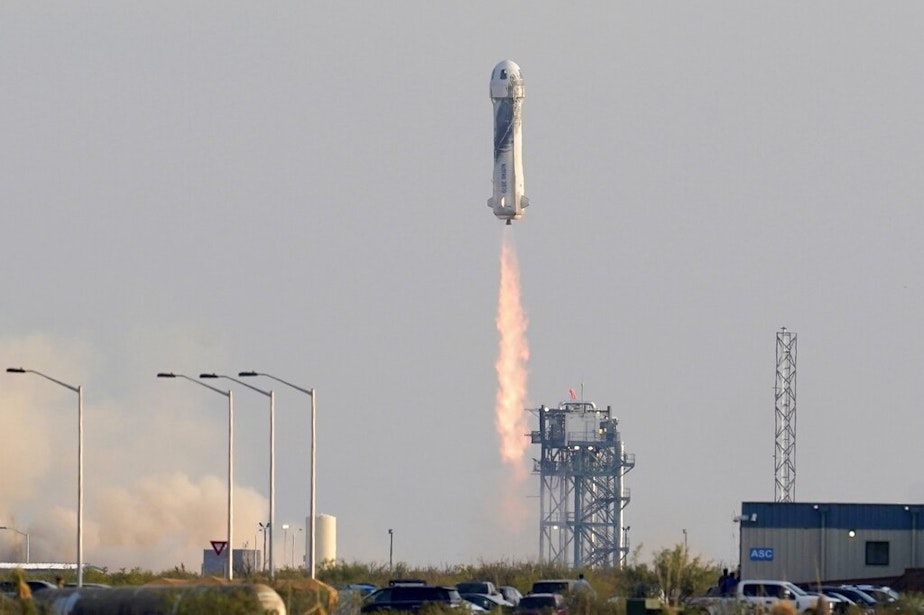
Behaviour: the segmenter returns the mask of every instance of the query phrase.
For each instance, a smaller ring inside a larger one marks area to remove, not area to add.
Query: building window
[[[866,566],[889,566],[889,542],[885,541],[866,541]]]

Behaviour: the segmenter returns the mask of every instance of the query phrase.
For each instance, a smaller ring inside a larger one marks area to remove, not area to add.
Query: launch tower
[[[795,501],[796,455],[796,363],[797,335],[783,328],[777,333],[776,350],[775,417],[775,452],[774,456],[775,474],[775,502],[791,502]]]
[[[539,429],[531,432],[531,443],[540,445],[540,459],[534,459],[534,472],[540,476],[540,561],[575,567],[622,566],[628,550],[627,537],[623,523],[623,510],[630,500],[629,491],[624,485],[624,475],[635,466],[634,454],[626,454],[617,426],[619,421],[612,413],[610,405],[604,410],[599,410],[593,402],[575,401],[560,403],[556,409],[544,406],[531,411],[538,416]]]

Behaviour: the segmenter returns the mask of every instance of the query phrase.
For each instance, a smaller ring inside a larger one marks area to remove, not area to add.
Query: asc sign
[[[773,561],[774,557],[774,549],[770,547],[752,547],[749,551],[749,559],[752,561]]]

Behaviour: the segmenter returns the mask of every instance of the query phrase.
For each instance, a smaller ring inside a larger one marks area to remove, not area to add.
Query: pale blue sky
[[[583,382],[586,399],[614,407],[637,466],[627,477],[631,545],[644,544],[643,555],[688,538],[693,551],[725,563],[735,557],[733,517],[741,501],[773,499],[774,334],[782,325],[798,333],[797,500],[924,502],[924,482],[908,474],[919,460],[924,345],[920,197],[924,156],[924,6],[912,3],[596,3],[577,6],[545,2],[241,3],[237,2],[57,3],[0,3],[0,187],[3,197],[0,359],[86,386],[87,561],[109,566],[197,566],[209,541],[223,535],[226,419],[223,399],[189,383],[155,380],[156,372],[265,371],[318,390],[318,511],[338,517],[340,558],[387,562],[389,527],[395,530],[395,558],[417,564],[537,557],[538,478],[512,488],[500,463],[493,423],[496,295],[502,225],[485,205],[491,191],[492,117],[487,84],[492,66],[508,57],[521,65],[527,90],[523,130],[529,211],[507,231],[517,241],[530,348],[530,403],[555,405]],[[36,555],[65,557],[72,544],[75,439],[72,394],[38,380],[6,375],[0,383],[0,406],[13,443],[0,451],[0,520],[31,529]],[[278,390],[277,524],[303,525],[307,507],[307,397]],[[267,467],[265,398],[237,391],[238,547],[263,517]],[[503,492],[535,508],[528,524],[517,530],[498,513]]]

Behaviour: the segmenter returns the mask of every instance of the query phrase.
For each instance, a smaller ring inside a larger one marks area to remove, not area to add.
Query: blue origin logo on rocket
[[[494,109],[494,153],[493,194],[487,203],[492,209],[496,217],[510,224],[512,220],[519,220],[523,214],[523,209],[529,205],[529,201],[524,195],[524,176],[522,166],[522,104],[525,97],[525,89],[519,66],[512,61],[506,60],[501,62],[493,69],[490,82],[490,96]]]

